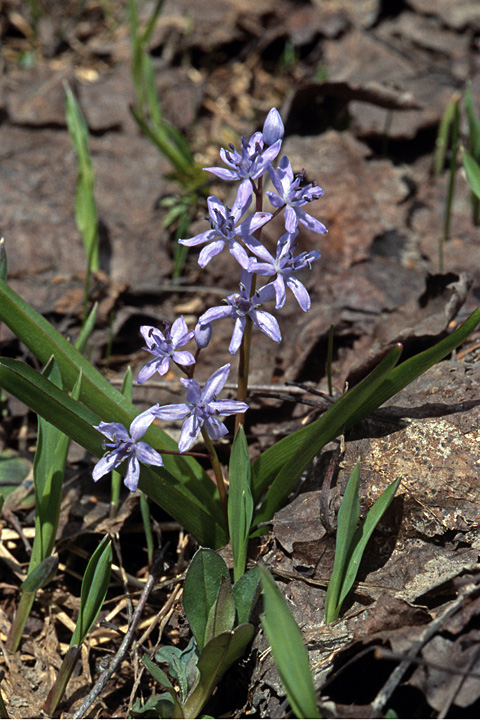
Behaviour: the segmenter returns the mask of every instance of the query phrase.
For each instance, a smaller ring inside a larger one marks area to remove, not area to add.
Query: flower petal
[[[187,451],[194,443],[200,432],[203,421],[199,417],[196,413],[192,413],[185,421],[182,428],[178,444],[178,448],[180,453]]]
[[[136,444],[136,456],[140,462],[152,465],[163,466],[163,461],[162,457],[159,452],[158,452],[145,442],[140,441],[140,442]]]
[[[319,234],[324,234],[328,232],[326,226],[311,215],[307,213],[303,210],[297,207],[296,213],[300,222],[310,230]]]
[[[167,421],[183,420],[191,411],[190,406],[184,403],[179,404],[174,404],[161,406],[156,408],[153,412],[154,416],[158,418]]]
[[[254,324],[263,332],[276,342],[280,342],[282,338],[278,323],[275,317],[266,311],[258,310],[252,310],[250,315]]]
[[[140,465],[138,459],[133,455],[130,459],[128,463],[128,467],[127,472],[124,479],[124,483],[127,488],[132,492],[136,492],[138,485],[139,478],[140,472]]]
[[[309,312],[311,305],[311,300],[308,292],[303,284],[295,277],[291,276],[285,282],[294,294],[301,308],[305,312]]]
[[[208,434],[211,438],[215,440],[229,433],[226,426],[215,416],[211,416],[206,418],[204,424]]]
[[[230,370],[231,365],[228,363],[215,371],[206,382],[201,395],[202,400],[207,402],[217,396],[223,388],[227,380]]]
[[[130,433],[133,440],[136,443],[145,433],[154,419],[153,411],[159,406],[157,404],[138,415],[132,422],[130,426]]]
[[[93,426],[98,430],[105,436],[111,440],[122,440],[126,441],[130,440],[130,436],[125,428],[121,423],[113,422],[107,422],[101,421],[98,426]]]
[[[215,240],[201,250],[198,259],[198,264],[203,268],[207,265],[214,256],[218,254],[222,251],[225,244],[225,239],[219,239]],[[218,238],[218,232],[217,235]]]
[[[115,452],[109,452],[102,458],[97,462],[92,472],[92,477],[95,482],[119,465],[123,461],[124,457]]]
[[[209,403],[209,407],[213,410],[220,415],[225,416],[229,416],[235,414],[242,413],[246,412],[249,408],[248,404],[240,401],[235,400],[223,399],[224,400],[214,401]]]

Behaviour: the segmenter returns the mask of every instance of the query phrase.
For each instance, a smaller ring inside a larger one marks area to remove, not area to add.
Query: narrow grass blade
[[[445,164],[446,155],[449,143],[451,127],[456,110],[455,105],[457,100],[456,95],[448,104],[445,110],[440,124],[436,142],[436,147],[434,155],[434,159],[433,168],[435,176],[439,176],[443,171]]]
[[[320,718],[313,681],[308,658],[301,633],[285,601],[270,574],[265,568],[261,567],[263,593],[265,612],[261,619],[266,634],[288,699],[296,718]]]
[[[93,554],[88,563],[82,583],[79,615],[73,635],[70,643],[70,647],[81,645],[90,631],[98,616],[106,596],[110,580],[112,557],[111,537],[105,536]]]
[[[5,240],[2,236],[0,239],[0,279],[4,282],[6,282],[8,273],[7,268],[7,259],[5,245]]]
[[[373,532],[387,509],[391,503],[402,479],[397,477],[384,491],[369,511],[364,521],[355,532],[351,542],[351,546],[346,569],[341,589],[338,600],[338,614],[342,608],[341,607],[355,580],[361,560],[367,544]]]
[[[99,269],[99,253],[98,214],[94,195],[95,181],[95,175],[90,153],[88,128],[75,98],[69,86],[65,83],[66,105],[66,119],[68,128],[77,157],[77,184],[75,202],[75,219],[81,234],[87,259],[87,266],[88,272]]]
[[[251,479],[251,470],[248,447],[243,426],[240,426],[238,430],[232,446],[229,467],[229,479],[228,514],[230,538],[232,549],[234,565],[234,578],[235,582],[242,576],[245,570],[250,529],[254,508],[250,485]]]
[[[466,173],[468,183],[473,194],[480,199],[480,166],[468,152],[463,149],[462,154],[463,165]]]
[[[339,608],[348,559],[354,534],[359,520],[360,506],[358,492],[360,477],[360,464],[358,460],[349,478],[342,503],[338,515],[338,524],[334,565],[326,594],[325,605],[325,622],[330,623],[338,617]]]

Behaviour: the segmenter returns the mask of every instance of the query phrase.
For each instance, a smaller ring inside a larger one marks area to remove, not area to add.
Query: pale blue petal
[[[223,400],[215,401],[209,403],[209,407],[213,410],[220,415],[225,416],[229,416],[234,414],[243,413],[247,411],[249,407],[246,403],[240,401],[225,399]]]
[[[267,191],[267,196],[272,206],[277,207],[283,207],[285,204],[285,200],[281,197],[275,193],[271,191]]]
[[[159,369],[159,366],[163,363],[164,359],[160,360],[158,358],[154,358],[147,363],[139,372],[137,380],[137,384],[142,384],[158,371],[161,375],[162,374]],[[168,368],[168,358],[167,360],[167,370]]]
[[[183,245],[189,247],[195,246],[203,243],[210,242],[216,239],[219,235],[218,231],[214,229],[210,229],[191,238],[187,239],[179,239],[178,242]]]
[[[297,231],[298,225],[298,220],[297,215],[302,211],[298,208],[294,209],[290,206],[287,205],[285,208],[284,217],[285,227],[287,231],[292,233]]]
[[[107,473],[112,470],[116,467],[123,461],[124,457],[114,452],[109,452],[102,458],[97,462],[93,470],[92,475],[94,481],[97,481]]]
[[[163,460],[159,452],[158,452],[145,442],[140,441],[140,442],[136,444],[136,448],[135,452],[136,456],[140,462],[147,464],[159,466],[163,466]]]
[[[124,479],[124,483],[127,488],[132,492],[136,492],[138,485],[139,478],[140,472],[140,466],[138,461],[136,457],[132,456],[128,463],[128,467],[127,472]]]
[[[198,259],[198,264],[203,268],[209,263],[211,259],[222,251],[225,244],[225,239],[221,239],[215,240],[201,250]],[[217,235],[218,238],[218,232]]]
[[[130,436],[125,428],[122,424],[115,422],[105,422],[101,421],[98,426],[93,426],[98,430],[105,436],[111,440],[122,440],[126,441],[130,440]]]
[[[135,443],[143,436],[153,421],[154,417],[152,413],[154,409],[155,409],[159,406],[157,404],[138,415],[132,422],[130,426],[130,433],[132,438]]]
[[[246,177],[240,184],[238,188],[236,198],[232,207],[232,214],[236,222],[243,216],[250,206],[252,199],[252,195],[253,189],[251,181]]]
[[[202,400],[207,402],[217,396],[223,388],[227,380],[230,370],[231,364],[227,363],[212,374],[205,384],[201,396]]]
[[[202,169],[207,171],[222,179],[226,181],[234,181],[239,179],[239,175],[238,171],[233,170],[219,167],[206,167]]]
[[[187,398],[187,402],[194,406],[195,406],[201,401],[202,395],[201,389],[199,383],[194,379],[185,379],[181,378],[181,383],[185,386],[186,390]],[[190,406],[190,412],[193,410]]]
[[[235,310],[229,305],[224,305],[220,306],[215,306],[209,309],[199,317],[198,324],[204,326],[202,325],[210,324],[212,321],[224,318],[230,316]]]
[[[237,352],[241,344],[245,329],[246,325],[246,317],[238,317],[234,325],[234,329],[229,347],[229,351],[232,355]]]
[[[298,207],[296,211],[299,221],[310,230],[319,234],[324,234],[328,232],[325,225],[303,210]]]
[[[228,434],[228,430],[224,423],[214,416],[209,416],[211,417],[206,418],[204,423],[208,434],[214,441],[225,435]]]
[[[202,421],[195,412],[187,418],[183,424],[178,444],[179,452],[185,452],[193,445],[200,432],[202,424]]]
[[[195,359],[191,352],[187,351],[174,351],[172,354],[172,360],[177,364],[185,366],[195,364]],[[193,330],[192,333],[193,335]]]
[[[311,305],[311,300],[308,292],[305,287],[297,278],[293,277],[289,277],[286,282],[288,286],[294,294],[301,308],[305,312],[309,312]]]
[[[266,311],[258,310],[252,310],[250,313],[253,323],[263,332],[276,342],[280,342],[282,338],[278,323],[275,317]]]
[[[193,336],[193,331],[188,332],[188,328],[183,316],[181,316],[175,320],[171,328],[170,333],[171,340],[174,347],[182,346],[188,342]]]
[[[168,405],[161,406],[152,411],[155,417],[167,421],[172,421],[181,420],[185,418],[191,411],[190,406],[184,403]]]

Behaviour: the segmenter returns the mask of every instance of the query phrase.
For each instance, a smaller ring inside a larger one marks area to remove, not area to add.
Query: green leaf
[[[480,198],[480,166],[471,155],[470,156],[464,148],[462,151],[462,158],[469,186],[472,191],[477,198]]]
[[[475,112],[473,95],[470,82],[468,83],[464,98],[464,106],[467,117],[469,132],[469,148],[471,153],[476,160],[480,160],[480,121]]]
[[[197,666],[199,673],[199,680],[192,692],[187,699],[183,708],[185,717],[196,718],[228,668],[243,655],[254,634],[254,627],[248,623],[237,627],[233,632],[224,632],[210,640],[201,653]]]
[[[246,573],[242,575],[238,581],[233,585],[233,593],[235,600],[235,604],[237,615],[236,621],[238,625],[249,622],[251,614],[260,594],[261,584],[260,571],[257,565]]]
[[[350,551],[347,565],[338,602],[338,611],[340,612],[342,604],[352,587],[356,577],[361,560],[367,544],[374,530],[392,501],[402,478],[396,478],[384,491],[369,511],[364,521],[355,532],[351,542]]]
[[[230,579],[222,575],[216,603],[210,609],[209,615],[205,631],[205,645],[213,638],[223,632],[229,632],[233,629],[235,622],[235,602]]]
[[[5,488],[5,486],[13,488],[17,486],[27,477],[31,467],[29,461],[19,455],[14,454],[12,451],[5,451],[0,454],[0,487]]]
[[[338,515],[338,524],[334,565],[326,595],[325,604],[325,622],[329,623],[338,618],[340,607],[340,602],[349,554],[351,550],[351,543],[359,520],[360,506],[358,492],[360,477],[360,464],[358,459],[346,486],[343,500]]]
[[[310,425],[297,431],[288,437],[281,440],[257,458],[252,467],[254,501],[256,502],[270,483],[272,483],[254,520],[255,523],[268,521],[287,499],[301,475],[312,460],[326,444],[343,432],[351,417],[356,413],[361,413],[363,407],[369,398],[377,393],[378,389],[397,362],[402,350],[401,346],[395,346],[374,370],[364,380],[334,403],[322,417]]]
[[[261,567],[262,582],[265,612],[262,618],[262,624],[271,647],[273,656],[276,664],[287,696],[296,718],[320,718],[313,681],[308,658],[301,633],[285,601],[270,574],[265,568]]]
[[[231,544],[234,563],[234,576],[235,582],[242,576],[245,570],[251,521],[253,516],[254,505],[250,487],[251,481],[251,468],[248,447],[243,426],[240,426],[235,437],[231,451],[229,467],[229,479],[228,514]]]
[[[95,303],[82,326],[81,330],[75,342],[75,348],[82,354],[85,350],[86,344],[94,328],[96,320],[98,308],[98,303]]]
[[[21,585],[22,591],[29,593],[34,593],[39,589],[45,587],[53,578],[57,572],[58,564],[58,556],[54,555],[51,555],[46,558],[30,572],[25,580]]]
[[[196,683],[198,678],[197,664],[199,655],[197,646],[193,637],[192,637],[186,648],[182,650],[178,647],[174,646],[165,646],[161,648],[155,654],[155,659],[161,663],[168,662],[168,671],[171,677],[175,679],[181,691],[177,695],[180,706],[184,703],[190,691]],[[170,686],[166,685],[167,689]]]
[[[7,259],[5,245],[5,241],[2,236],[0,239],[0,278],[3,282],[7,282]]]
[[[89,143],[89,134],[87,125],[69,85],[65,83],[66,103],[66,120],[68,128],[77,157],[77,182],[75,202],[75,219],[83,240],[87,261],[88,270],[99,270],[99,263],[98,214],[94,195],[95,175],[91,158]]]
[[[35,535],[29,569],[32,570],[52,552],[54,545],[58,526],[64,475],[70,441],[69,435],[61,431],[58,427],[44,419],[40,414],[38,418],[38,427],[37,446],[34,459],[33,469],[36,513],[35,518]],[[57,364],[52,356],[43,373],[44,377],[61,390],[61,375]],[[80,393],[81,383],[81,373],[72,392],[72,399],[77,400]]]
[[[105,536],[91,557],[86,569],[82,583],[79,615],[73,635],[70,643],[70,647],[81,645],[94,623],[101,609],[109,586],[112,560],[112,553],[111,540],[109,536]]]
[[[184,718],[183,713],[177,693],[174,688],[167,675],[145,654],[142,661],[157,682],[167,689],[170,698],[171,708],[165,704],[165,693],[159,696],[155,696],[160,703],[160,709],[155,702],[155,709],[163,713],[166,709],[170,711],[169,715],[160,714],[152,717],[159,717]],[[144,708],[146,713],[150,708],[147,702],[139,711],[138,717],[145,717],[145,714],[140,714]]]
[[[205,647],[205,635],[210,612],[217,600],[222,577],[229,579],[229,573],[224,561],[215,551],[205,548],[200,548],[195,554],[192,560],[185,579],[183,595],[183,604],[186,615],[200,651]]]

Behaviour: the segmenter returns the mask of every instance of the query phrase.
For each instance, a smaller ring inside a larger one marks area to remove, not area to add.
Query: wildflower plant
[[[204,168],[212,174],[239,185],[231,208],[214,196],[208,197],[209,229],[178,242],[186,247],[201,247],[198,259],[201,268],[228,251],[238,263],[238,276],[223,304],[206,309],[190,330],[181,316],[162,329],[147,325],[140,328],[149,358],[138,374],[139,384],[177,367],[185,390],[185,400],[168,406],[157,403],[139,414],[129,398],[113,387],[73,345],[7,285],[5,247],[0,243],[0,317],[45,366],[53,355],[60,378],[55,383],[26,364],[12,358],[0,358],[0,386],[99,459],[92,473],[96,482],[111,471],[121,473],[130,492],[141,491],[177,520],[204,548],[189,571],[187,596],[206,598],[200,620],[194,603],[185,609],[197,643],[180,658],[162,659],[189,677],[182,694],[178,697],[163,671],[156,672],[171,696],[156,707],[157,717],[196,717],[229,664],[240,656],[253,635],[249,620],[261,584],[258,572],[245,572],[249,539],[267,532],[265,527],[288,498],[307,466],[325,445],[364,418],[462,343],[480,322],[480,308],[443,341],[399,364],[402,347],[396,344],[370,375],[336,400],[322,417],[273,444],[252,462],[243,427],[248,409],[248,383],[253,332],[261,332],[278,344],[281,340],[281,319],[276,311],[286,305],[288,289],[305,313],[312,307],[308,289],[296,275],[320,259],[320,250],[301,251],[302,226],[322,236],[327,232],[325,225],[304,208],[324,195],[317,183],[306,183],[304,170],[296,175],[286,155],[274,166],[282,148],[284,129],[279,112],[271,109],[261,131],[241,140],[239,151],[232,146],[220,152],[225,167]],[[329,620],[336,617],[349,590],[367,539],[397,488],[393,487],[356,535],[353,531],[358,518],[353,484],[351,507],[345,511],[347,533],[338,533],[343,543],[331,592]],[[232,366],[228,363],[216,369],[202,385],[195,376],[219,321],[234,323],[228,351],[238,358],[236,399],[222,395]],[[222,418],[236,416],[227,479],[214,444],[230,432]],[[262,229],[281,213],[285,224],[273,249],[262,242]],[[213,551],[231,540],[235,583],[231,584],[228,571]],[[210,459],[215,481],[196,459],[194,449],[201,438]],[[160,424],[175,421],[182,424],[178,443],[165,433]],[[96,613],[104,595],[104,581],[97,583]],[[263,179],[268,176],[274,189],[264,193]],[[267,609],[269,632],[275,632],[275,622],[269,622]]]

